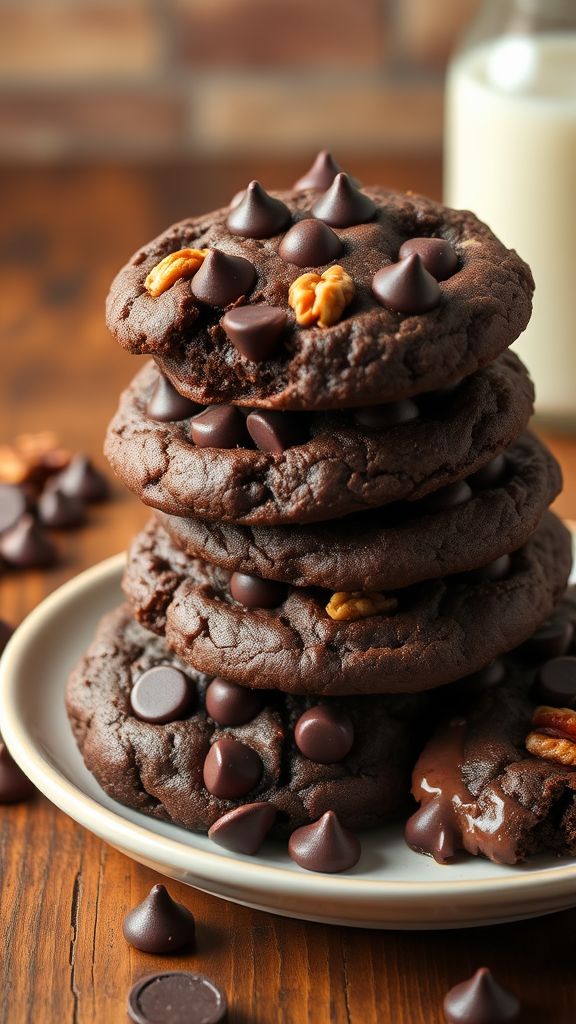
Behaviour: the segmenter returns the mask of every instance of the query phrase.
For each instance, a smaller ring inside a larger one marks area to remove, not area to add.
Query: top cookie
[[[176,224],[136,253],[115,278],[107,302],[107,325],[120,343],[134,353],[150,353],[181,393],[203,404],[226,403],[292,410],[341,408],[392,401],[444,386],[490,362],[522,333],[530,317],[533,282],[528,266],[469,211],[453,211],[423,197],[372,187],[359,191],[346,175],[337,175],[327,192],[313,188],[269,194],[252,182],[238,204]],[[154,269],[167,257],[183,249],[188,252]]]

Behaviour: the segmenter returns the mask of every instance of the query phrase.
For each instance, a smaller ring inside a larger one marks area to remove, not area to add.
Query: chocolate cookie
[[[174,225],[134,255],[113,281],[107,304],[107,324],[119,343],[134,353],[152,353],[179,391],[201,404],[238,403],[264,408],[302,410],[350,407],[392,401],[434,389],[466,376],[496,358],[526,327],[530,314],[533,283],[528,266],[469,211],[453,211],[420,196],[370,187],[359,193],[346,176],[338,176],[326,194],[316,190],[274,193],[275,200],[251,184],[244,206],[226,208]],[[305,270],[322,272],[335,262],[350,277],[353,295],[339,317],[326,326],[299,324],[288,300],[290,288]],[[144,283],[159,262],[174,252],[190,249],[200,254],[195,264],[172,268],[171,284],[159,294],[150,294]],[[236,310],[243,304],[260,309],[254,324],[254,314],[225,318],[225,308]],[[440,240],[440,254],[432,250],[431,239]]]
[[[322,521],[402,499],[416,499],[471,474],[499,453],[524,429],[532,410],[533,388],[525,369],[514,353],[507,352],[491,365],[462,381],[456,389],[410,402],[409,417],[405,406],[335,413],[320,413],[307,419],[308,439],[278,452],[256,450],[247,429],[255,429],[234,407],[220,407],[195,417],[169,422],[154,420],[146,413],[161,379],[153,363],[144,367],[121,397],[119,410],[109,426],[105,452],[117,475],[146,503],[170,514],[265,525]],[[303,414],[273,414],[293,418]],[[204,447],[207,432],[211,446]],[[218,416],[216,424],[205,419]]]
[[[418,748],[425,697],[361,697],[321,702],[324,723],[317,724],[318,700],[241,690],[239,698],[220,680],[218,694],[212,694],[208,678],[185,665],[158,639],[133,621],[125,605],[103,618],[95,639],[67,683],[66,704],[72,728],[86,764],[104,790],[116,800],[152,816],[204,832],[231,809],[268,802],[276,810],[274,833],[285,834],[332,809],[349,828],[378,825],[403,803],[409,791],[410,769]],[[157,686],[144,709],[134,695],[153,669],[183,676],[188,688],[188,704],[164,708],[161,722],[154,720],[151,704],[170,688]],[[326,754],[331,722],[341,743]],[[239,769],[227,775],[226,760]],[[342,735],[350,741],[342,747]],[[223,749],[228,757],[218,759]]]
[[[461,851],[486,857],[498,863],[515,864],[543,850],[576,855],[576,712],[570,710],[576,699],[576,672],[572,669],[572,696],[555,700],[550,692],[544,695],[547,707],[535,712],[544,699],[537,683],[544,670],[555,662],[543,666],[529,665],[520,653],[507,660],[507,669],[499,684],[467,694],[465,687],[450,688],[444,719],[421,754],[413,773],[413,794],[422,805],[407,823],[406,836],[410,845],[443,863],[455,859]],[[572,596],[558,612],[569,623],[575,619],[576,605]],[[545,718],[558,716],[570,725],[554,728],[551,722],[539,734]],[[531,737],[541,737],[544,757],[528,753],[527,745],[538,751],[540,747]],[[558,704],[567,704],[569,710],[557,712]],[[562,741],[562,730],[573,737]]]
[[[393,504],[377,510],[360,513],[329,523],[284,527],[246,526],[157,514],[158,520],[177,545],[192,557],[204,559],[233,572],[249,573],[299,586],[315,586],[337,591],[395,589],[424,580],[467,571],[517,549],[528,539],[562,486],[559,464],[537,438],[526,433],[484,468],[478,476],[431,495],[431,501]]]
[[[566,528],[549,512],[538,529],[522,549],[472,573],[424,582],[392,594],[336,594],[311,588],[293,588],[252,576],[242,576],[185,555],[154,520],[139,534],[132,545],[124,580],[124,590],[137,618],[151,630],[165,634],[169,646],[189,663],[207,673],[221,673],[236,683],[257,688],[274,688],[295,693],[337,694],[420,691],[444,684],[482,668],[494,658],[524,641],[550,612],[567,581],[571,562],[571,538]]]

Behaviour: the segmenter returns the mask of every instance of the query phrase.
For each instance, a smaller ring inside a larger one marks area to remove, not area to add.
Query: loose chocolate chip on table
[[[311,188],[318,189],[328,189],[332,183],[337,174],[341,172],[341,168],[327,150],[322,150],[317,155],[313,163],[306,173],[300,178],[296,182],[293,186],[295,190],[303,190]],[[356,185],[359,184],[354,178],[349,179]]]
[[[25,513],[27,509],[27,502],[25,494],[18,486],[4,483],[0,483],[0,534],[12,528]]]
[[[428,513],[436,512],[454,508],[469,501],[472,497],[472,491],[469,485],[466,481],[459,481],[448,485],[428,495],[418,502],[418,506],[423,512]]]
[[[255,787],[261,778],[263,767],[259,756],[252,748],[231,737],[225,737],[212,744],[204,763],[203,774],[205,787],[212,794],[223,799],[239,799]]]
[[[446,1019],[449,1024],[510,1024],[518,1019],[520,1011],[520,1002],[514,994],[500,985],[494,978],[489,969],[484,967],[479,969],[471,978],[453,987],[445,996],[443,1006]]]
[[[453,860],[460,846],[459,838],[453,824],[453,817],[450,805],[438,796],[421,806],[408,820],[405,827],[405,838],[408,845],[418,852],[431,856],[439,863],[444,864]]]
[[[195,445],[199,447],[210,447],[228,449],[239,447],[251,447],[250,439],[247,431],[245,418],[237,407],[229,405],[214,405],[190,419],[190,434]]]
[[[519,649],[522,656],[536,663],[559,657],[568,652],[574,639],[575,628],[572,622],[559,615],[546,620],[543,624]]]
[[[372,292],[380,304],[396,312],[416,315],[430,310],[438,304],[441,294],[440,288],[435,278],[428,272],[416,253],[394,264],[390,264],[377,271],[372,280]]]
[[[507,467],[507,461],[504,453],[501,453],[486,464],[479,470],[468,478],[468,483],[475,488],[482,489],[494,487],[501,483],[506,473]]]
[[[161,422],[177,422],[191,417],[200,410],[201,406],[180,394],[166,377],[160,375],[146,406],[146,414],[150,419]]]
[[[378,430],[414,420],[419,417],[419,408],[415,401],[407,399],[381,405],[361,408],[354,411],[354,421],[360,426],[368,430]]]
[[[227,1002],[224,993],[212,980],[203,975],[182,971],[166,971],[141,977],[133,986],[128,995],[128,1014],[133,1024],[219,1024],[227,1019]]]
[[[313,761],[323,764],[335,763],[344,759],[352,748],[354,740],[354,725],[349,715],[337,708],[322,704],[308,710],[301,715],[296,724],[294,734],[296,745],[303,755]]]
[[[246,425],[249,433],[257,448],[261,451],[277,455],[282,454],[285,450],[303,443],[306,439],[308,422],[305,414],[263,410],[250,412],[246,420]]]
[[[361,856],[361,845],[356,836],[341,824],[336,814],[332,811],[327,811],[318,821],[295,830],[290,837],[288,850],[291,858],[300,866],[311,871],[332,873],[344,871],[354,866]]]
[[[467,579],[474,582],[494,582],[503,579],[508,575],[511,565],[511,558],[509,554],[505,554],[485,565],[466,574]]]
[[[257,852],[273,826],[277,813],[276,809],[272,804],[265,802],[256,802],[241,806],[230,811],[217,820],[210,828],[208,832],[209,838],[218,845],[233,852],[253,855]]]
[[[264,698],[262,692],[250,689],[217,677],[211,681],[206,690],[205,699],[206,711],[217,724],[223,726],[237,726],[252,720],[260,712]]]
[[[193,915],[187,908],[172,899],[164,885],[158,884],[153,886],[149,893],[142,902],[132,909],[125,917],[123,923],[123,933],[126,940],[134,947],[144,952],[155,954],[165,954],[179,949],[195,940],[195,924]]]
[[[151,723],[158,724],[176,721],[188,717],[194,707],[195,699],[195,688],[192,680],[181,671],[173,666],[160,664],[145,671],[136,681],[130,693],[130,702],[133,712],[139,719]]]
[[[241,355],[254,362],[260,362],[271,357],[285,328],[287,317],[286,312],[281,308],[259,303],[259,304],[234,307],[225,314],[221,322],[222,327],[230,341]]]
[[[340,240],[333,230],[321,220],[308,218],[294,224],[284,236],[279,246],[278,253],[285,262],[301,267],[314,267],[323,265],[337,258],[343,252],[343,246]]]
[[[46,527],[58,529],[70,529],[81,525],[86,519],[85,507],[80,499],[68,495],[56,488],[47,487],[38,500],[37,511],[40,522]]]
[[[35,792],[35,787],[12,758],[6,746],[0,738],[0,803],[12,803],[28,800]]]
[[[24,515],[15,526],[0,537],[0,555],[9,565],[21,568],[43,567],[53,564],[56,559],[56,549],[42,527],[35,520],[31,515]]]
[[[192,279],[191,284],[192,294],[201,302],[211,306],[224,308],[246,294],[252,287],[256,278],[256,271],[252,263],[244,258],[226,254],[216,249],[210,249],[201,266]]]
[[[59,490],[69,496],[88,502],[99,502],[104,500],[108,497],[109,489],[108,482],[102,473],[96,469],[88,457],[78,453],[72,459],[66,469],[51,479],[49,487]]]
[[[536,683],[536,687],[539,700],[546,705],[565,707],[574,707],[576,702],[576,657],[557,657],[547,662],[539,668]]]
[[[254,180],[248,186],[239,202],[231,208],[227,221],[227,226],[231,233],[252,238],[268,238],[282,231],[289,222],[291,218],[290,210],[284,203],[268,194],[259,182]]]
[[[357,188],[347,174],[339,173],[329,188],[317,201],[313,206],[311,211],[314,217],[334,227],[344,228],[366,222],[373,217],[376,211],[376,204],[365,194]]]
[[[230,593],[234,600],[249,608],[274,608],[282,603],[286,595],[286,585],[272,580],[264,579],[260,577],[239,572],[234,572],[230,578]]]
[[[412,238],[403,243],[399,251],[399,259],[403,259],[413,254],[419,255],[426,269],[438,281],[444,280],[452,275],[457,268],[458,260],[452,245],[447,240],[436,238]]]

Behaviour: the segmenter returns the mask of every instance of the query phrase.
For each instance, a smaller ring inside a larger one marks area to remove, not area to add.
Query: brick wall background
[[[309,152],[321,144],[339,150],[365,152],[434,151],[441,143],[443,72],[453,43],[477,8],[479,0],[0,0],[0,156],[4,159],[73,159],[88,156],[166,158],[191,155]]]

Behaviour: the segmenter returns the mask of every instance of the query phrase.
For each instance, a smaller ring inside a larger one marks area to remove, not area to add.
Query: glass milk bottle
[[[536,284],[533,318],[517,345],[520,356],[527,363],[537,389],[537,412],[553,424],[576,426],[576,0],[491,0],[485,2],[463,45],[452,60],[447,79],[446,109],[445,200],[450,206],[473,209],[507,245],[516,249],[532,268]]]

